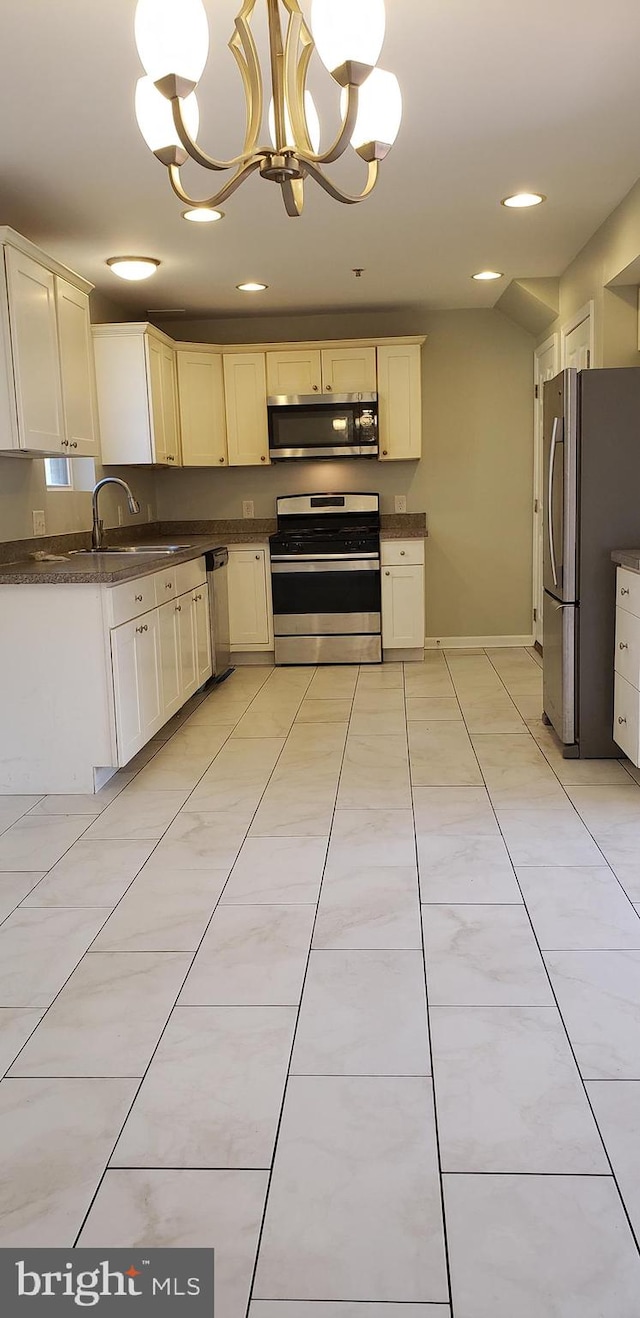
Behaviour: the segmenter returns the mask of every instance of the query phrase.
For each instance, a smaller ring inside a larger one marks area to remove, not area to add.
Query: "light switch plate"
[[[254,500],[245,500],[242,505],[243,513],[243,518],[254,518]]]
[[[407,509],[406,502],[406,496],[402,495],[394,495],[394,506],[396,514],[406,513]]]
[[[33,522],[33,533],[37,536],[44,536],[46,533],[46,527],[45,514],[44,510],[34,510],[32,514]]]

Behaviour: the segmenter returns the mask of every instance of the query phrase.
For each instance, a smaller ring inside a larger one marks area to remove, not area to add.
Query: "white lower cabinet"
[[[210,607],[208,585],[205,583],[192,594],[192,605],[194,621],[197,677],[197,689],[212,675]]]
[[[146,742],[151,739],[165,721],[160,644],[159,612],[155,610],[112,630],[111,637],[118,760],[121,765],[127,763]]]
[[[181,700],[186,701],[196,691],[198,684],[198,675],[196,649],[195,621],[191,595],[178,597],[174,606],[178,620],[180,656],[181,688]]]
[[[176,610],[177,601],[172,599],[158,608],[163,699],[165,716],[167,720],[177,712],[183,703],[182,691],[180,614]]]
[[[640,765],[640,574],[623,568],[617,568],[617,594],[615,646],[614,709],[613,738],[635,766]]]
[[[229,567],[228,571],[229,599],[230,642],[232,651],[267,651],[273,649],[273,617],[269,552],[265,545],[232,546],[229,550]]]
[[[424,544],[422,540],[383,542],[381,552],[382,572],[381,582],[382,634],[383,652],[390,650],[414,650],[423,651],[425,636],[425,607]]]
[[[212,673],[208,589],[206,582],[195,591],[183,594],[158,608],[164,711],[165,722],[208,680]]]

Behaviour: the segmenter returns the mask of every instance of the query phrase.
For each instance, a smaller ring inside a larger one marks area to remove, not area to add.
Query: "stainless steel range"
[[[277,532],[270,537],[276,664],[375,663],[382,662],[380,583],[380,524],[378,494],[312,494],[277,498]]]

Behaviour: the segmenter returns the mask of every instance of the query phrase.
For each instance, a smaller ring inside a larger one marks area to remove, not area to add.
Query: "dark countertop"
[[[109,530],[106,534],[107,544],[184,543],[190,547],[173,555],[145,556],[111,554],[97,561],[86,555],[75,555],[69,551],[89,547],[89,532],[0,543],[0,585],[51,584],[76,584],[111,585],[152,574],[168,566],[189,561],[216,547],[247,543],[268,543],[269,537],[276,529],[275,518],[163,522]],[[385,539],[426,538],[426,514],[381,514],[381,538]],[[52,560],[35,559],[36,552],[59,556]]]
[[[636,572],[640,572],[640,549],[631,549],[627,550],[614,550],[611,554],[611,558],[613,562]]]

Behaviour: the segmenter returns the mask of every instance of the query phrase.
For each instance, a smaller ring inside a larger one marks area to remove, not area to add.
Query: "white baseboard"
[[[477,636],[429,637],[425,638],[425,649],[487,648],[533,647],[534,639],[533,635],[521,635],[499,636]]]

